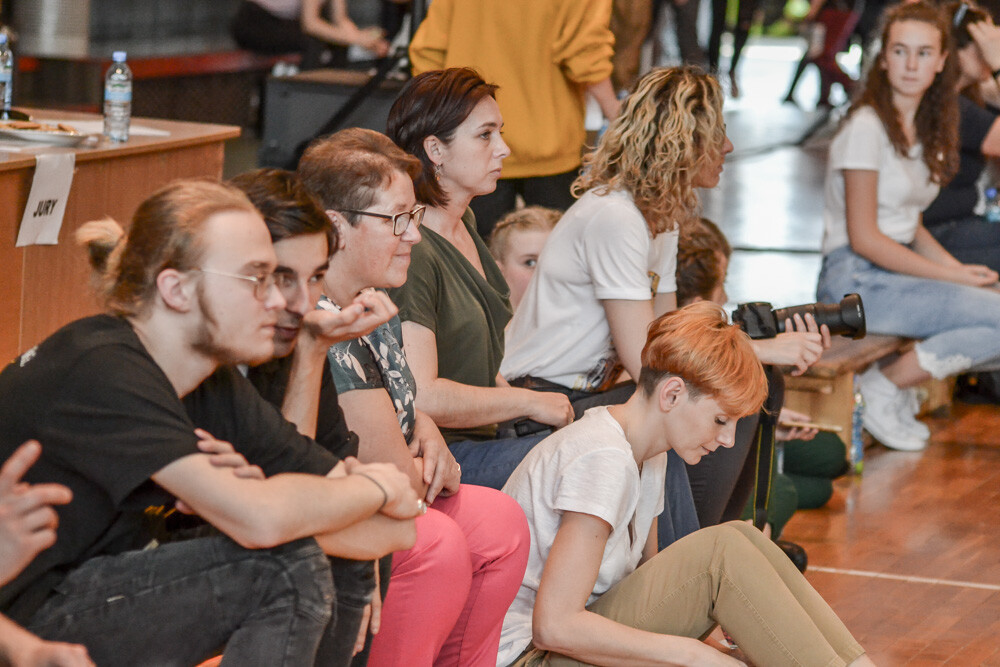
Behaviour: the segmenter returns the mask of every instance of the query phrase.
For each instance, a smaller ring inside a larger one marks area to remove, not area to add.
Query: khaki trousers
[[[848,665],[865,653],[837,616],[776,545],[751,526],[737,521],[699,530],[669,546],[596,600],[588,609],[624,625],[659,634],[704,638],[718,622],[729,633],[753,664],[769,667],[791,665],[812,667]],[[525,667],[540,665],[565,667],[584,664],[564,656],[530,647],[514,664]]]

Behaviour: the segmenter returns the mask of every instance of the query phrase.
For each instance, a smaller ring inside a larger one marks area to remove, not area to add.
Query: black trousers
[[[474,198],[470,205],[476,217],[478,232],[483,239],[488,239],[498,220],[516,208],[516,196],[520,194],[527,206],[542,206],[564,211],[575,201],[569,189],[579,172],[578,168],[567,172],[546,176],[521,178],[499,179],[495,192]]]

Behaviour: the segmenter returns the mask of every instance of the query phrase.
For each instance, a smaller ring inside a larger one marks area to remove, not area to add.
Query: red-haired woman
[[[531,550],[524,580],[505,619],[498,665],[689,665],[725,667],[744,664],[699,641],[720,623],[742,650],[756,665],[873,665],[847,629],[781,550],[754,528],[739,521],[701,529],[657,552],[657,516],[663,507],[668,450],[692,464],[716,449],[734,446],[737,419],[760,409],[767,392],[765,375],[748,338],[715,304],[696,303],[658,318],[650,327],[634,395],[623,405],[590,408],[581,419],[547,438],[528,454],[503,488],[524,508],[531,533]]]

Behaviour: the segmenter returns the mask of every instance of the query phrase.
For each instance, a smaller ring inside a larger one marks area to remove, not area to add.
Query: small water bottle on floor
[[[857,474],[862,474],[864,465],[863,415],[865,406],[863,397],[858,388],[857,378],[855,379],[854,398],[852,413],[852,422],[850,447],[849,449],[850,461],[853,471]]]
[[[983,214],[986,220],[992,223],[1000,223],[1000,196],[998,196],[998,189],[995,187],[991,187],[984,190],[985,202],[984,212]]]
[[[104,119],[104,134],[109,140],[117,142],[124,142],[128,140],[130,123],[133,75],[126,62],[126,51],[115,51],[112,58],[113,62],[105,77]]]

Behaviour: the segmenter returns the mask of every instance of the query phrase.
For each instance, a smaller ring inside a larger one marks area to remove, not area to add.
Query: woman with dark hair
[[[416,408],[428,414],[442,431],[457,461],[462,465],[464,481],[498,488],[539,437],[497,439],[497,423],[525,417],[558,428],[573,420],[573,410],[565,396],[546,395],[508,386],[498,374],[504,347],[504,329],[511,316],[509,288],[483,240],[478,235],[469,203],[475,196],[493,192],[509,150],[500,133],[503,122],[494,96],[496,90],[469,68],[428,71],[410,80],[390,110],[387,135],[400,147],[420,159],[422,169],[414,180],[417,200],[425,206],[421,243],[413,246],[406,284],[389,292],[399,309],[407,358],[418,388]]]
[[[923,1],[894,7],[887,13],[882,36],[882,49],[867,76],[863,93],[853,104],[831,147],[827,171],[823,248],[824,258],[817,289],[819,301],[834,301],[846,293],[857,292],[864,298],[869,331],[921,339],[913,348],[880,368],[876,363],[860,376],[860,389],[866,403],[864,425],[874,437],[890,448],[913,451],[925,448],[930,431],[914,417],[917,402],[909,389],[931,377],[942,378],[1000,360],[1000,294],[994,288],[999,274],[986,266],[961,263],[939,244],[921,223],[921,212],[958,170],[958,113],[955,63],[949,56],[951,31],[943,12]]]
[[[958,62],[959,74],[956,87],[959,92],[959,136],[960,148],[958,172],[923,213],[923,224],[941,245],[960,261],[986,265],[995,271],[1000,271],[1000,226],[975,213],[979,198],[978,182],[985,168],[987,158],[1000,158],[1000,125],[996,110],[984,106],[978,89],[980,84],[1000,76],[1000,31],[986,11],[970,2],[952,2],[945,6],[946,15],[951,18],[954,57]]]

